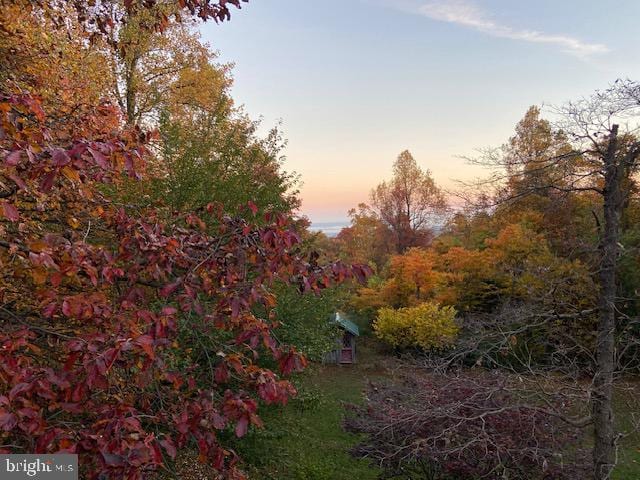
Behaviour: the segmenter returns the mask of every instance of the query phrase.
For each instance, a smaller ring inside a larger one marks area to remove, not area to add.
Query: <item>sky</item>
[[[302,212],[315,222],[338,222],[346,220],[348,209],[368,200],[370,190],[383,180],[390,178],[393,161],[402,150],[409,149],[421,167],[430,170],[437,183],[448,191],[455,190],[457,180],[469,180],[482,176],[482,171],[467,164],[463,157],[474,156],[480,148],[501,146],[513,133],[515,127],[530,105],[557,105],[602,89],[621,76],[640,80],[640,31],[635,24],[640,15],[640,0],[620,0],[614,3],[591,0],[252,0],[233,13],[231,22],[218,25],[208,22],[200,27],[204,39],[220,53],[220,62],[234,62],[233,98],[254,118],[262,117],[265,130],[281,121],[287,144],[285,169],[301,175]]]

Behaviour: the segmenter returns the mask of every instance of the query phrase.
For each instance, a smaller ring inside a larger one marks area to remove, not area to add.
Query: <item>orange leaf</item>
[[[78,171],[68,166],[64,166],[61,170],[62,174],[67,178],[70,180],[75,181],[80,181],[80,177]]]

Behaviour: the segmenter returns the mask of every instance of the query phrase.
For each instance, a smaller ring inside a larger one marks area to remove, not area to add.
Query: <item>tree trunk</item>
[[[138,58],[135,54],[127,66],[125,82],[125,96],[127,124],[135,124],[137,120],[136,118],[137,110],[136,100],[137,98],[137,87],[136,82]]]
[[[613,378],[615,366],[615,347],[614,343],[616,323],[615,307],[616,293],[616,267],[618,254],[621,195],[622,167],[617,160],[617,136],[618,128],[615,124],[612,129],[604,162],[605,171],[604,196],[604,225],[600,247],[601,257],[599,278],[600,282],[600,298],[599,307],[600,315],[597,334],[596,361],[596,370],[592,400],[592,418],[594,425],[595,446],[593,451],[594,463],[594,480],[608,480],[616,461],[616,437],[614,432],[612,403],[613,387]]]

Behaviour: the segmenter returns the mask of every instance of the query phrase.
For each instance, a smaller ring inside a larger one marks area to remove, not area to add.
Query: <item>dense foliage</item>
[[[3,223],[2,350],[2,403],[0,416],[5,443],[34,452],[68,451],[82,453],[87,475],[107,474],[112,477],[139,478],[163,464],[163,452],[170,457],[189,441],[196,440],[202,459],[209,459],[217,470],[236,477],[233,454],[221,447],[217,433],[231,427],[241,437],[250,425],[260,425],[256,400],[284,403],[295,390],[273,372],[254,363],[261,354],[274,357],[283,376],[303,367],[306,361],[294,350],[277,343],[270,332],[276,324],[252,314],[252,306],[262,303],[269,311],[276,303],[267,287],[276,279],[295,283],[304,291],[318,290],[352,275],[352,270],[338,264],[324,268],[295,256],[295,246],[300,240],[283,216],[268,216],[264,228],[219,215],[219,227],[213,236],[198,215],[187,214],[166,225],[149,209],[142,218],[132,217],[100,196],[94,183],[117,178],[121,169],[134,176],[145,150],[117,137],[100,140],[73,139],[69,144],[55,142],[45,125],[46,117],[37,100],[27,95],[11,95],[2,98],[3,175],[17,186],[2,203]],[[217,344],[187,353],[177,347],[179,312],[197,314],[209,330],[220,331]]]
[[[94,21],[103,22],[105,12],[120,12],[111,25],[90,25],[80,3],[24,2],[2,6],[0,89],[0,388],[0,451],[37,453],[68,452],[80,454],[81,478],[146,478],[169,465],[179,449],[196,447],[200,461],[209,463],[216,475],[242,479],[235,453],[225,445],[230,434],[242,438],[252,426],[261,426],[259,404],[284,404],[296,390],[285,378],[307,362],[295,348],[276,339],[278,290],[314,293],[353,277],[364,280],[369,268],[318,262],[318,256],[301,247],[300,223],[289,219],[295,202],[286,174],[281,173],[276,138],[258,139],[254,124],[229,106],[225,68],[214,65],[204,46],[184,26],[172,25],[156,2],[99,3],[91,13]],[[178,2],[203,17],[227,18],[227,2]],[[169,134],[177,129],[184,131],[206,118],[212,120],[188,138]],[[209,181],[187,189],[177,171]],[[174,71],[171,75],[157,74],[161,59]],[[248,179],[263,183],[270,193],[264,196]],[[234,198],[219,197],[229,189],[240,190]],[[266,202],[259,207],[246,193],[256,189],[256,201]],[[204,141],[199,152],[190,155],[198,139]],[[190,53],[179,52],[180,40]],[[78,73],[91,70],[96,78]],[[224,178],[215,173],[227,168]]]
[[[376,319],[372,325],[376,336],[394,348],[401,349],[416,347],[426,350],[443,348],[452,344],[458,331],[458,327],[455,322],[456,310],[449,306],[442,307],[431,302],[426,302],[415,307],[407,307],[396,310],[388,308],[381,308]]]
[[[370,388],[365,408],[355,407],[347,428],[365,435],[355,454],[378,461],[390,475],[504,478],[583,478],[590,464],[595,480],[607,480],[617,460],[618,430],[613,418],[614,384],[625,374],[637,374],[640,368],[638,191],[640,84],[627,80],[557,110],[558,126],[542,118],[539,108],[530,107],[506,144],[470,160],[490,169],[490,178],[470,186],[465,207],[448,216],[445,194],[407,150],[393,163],[393,177],[372,190],[370,202],[350,211],[351,224],[334,239],[307,232],[308,220],[296,218],[298,177],[283,170],[284,139],[278,127],[261,136],[260,126],[231,99],[232,72],[194,30],[196,20],[226,21],[243,0],[101,0],[97,1],[17,0],[0,3],[0,452],[79,453],[82,479],[150,478],[162,470],[171,475],[177,453],[196,454],[219,478],[245,478],[234,448],[254,427],[262,427],[261,405],[281,406],[297,393],[288,377],[335,345],[337,327],[328,320],[351,292],[348,307],[368,319],[377,337],[400,353],[414,355],[414,362],[399,366],[417,377]],[[593,461],[584,461],[582,432],[593,431]]]
[[[340,287],[332,287],[319,292],[309,292],[301,295],[298,289],[291,285],[281,284],[274,288],[274,292],[277,298],[277,304],[274,310],[274,318],[280,322],[276,334],[278,339],[286,344],[295,345],[308,359],[316,361],[322,360],[323,354],[335,348],[335,341],[342,336],[333,319],[343,302],[346,292]]]
[[[640,143],[636,138],[640,93],[637,82],[619,80],[602,92],[556,109],[560,119],[555,126],[541,116],[539,108],[531,107],[516,127],[514,136],[500,148],[482,151],[480,157],[469,160],[488,169],[488,178],[475,182],[458,192],[467,202],[440,227],[432,218],[428,225],[439,234],[425,243],[416,242],[381,261],[374,243],[358,232],[367,232],[371,240],[384,222],[379,212],[362,206],[347,230],[336,240],[344,258],[367,255],[378,273],[350,299],[350,308],[371,320],[379,335],[392,345],[419,346],[419,335],[403,325],[394,309],[405,311],[427,302],[453,307],[459,312],[459,331],[451,347],[436,354],[423,347],[420,362],[425,362],[441,381],[454,381],[458,368],[481,367],[495,369],[500,376],[515,375],[538,382],[521,401],[528,409],[543,401],[555,406],[558,394],[571,404],[578,396],[589,410],[562,411],[554,406],[552,413],[564,421],[593,433],[593,479],[606,480],[617,461],[617,427],[613,419],[615,386],[621,377],[639,373],[637,302],[640,286],[636,272],[640,258],[637,247],[637,178]],[[499,449],[519,442],[514,428],[509,434],[490,433],[492,444]],[[395,431],[387,452],[404,451],[403,441],[411,442],[411,431]],[[449,448],[436,443],[424,456],[441,459]],[[375,442],[387,432],[382,426],[380,431],[361,429],[372,434],[367,447],[376,450]],[[405,210],[396,209],[397,219],[411,211],[411,202],[404,202]],[[535,436],[543,443],[551,433],[538,431]],[[395,336],[380,329],[395,327]],[[490,406],[478,404],[479,409],[490,412]],[[449,412],[453,421],[461,415]],[[386,410],[384,415],[393,416],[394,411]],[[441,471],[435,478],[447,478]],[[515,400],[505,397],[506,405]]]

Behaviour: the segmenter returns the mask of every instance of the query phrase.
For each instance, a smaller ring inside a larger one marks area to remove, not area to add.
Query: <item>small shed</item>
[[[359,336],[359,329],[357,325],[340,312],[336,312],[334,318],[334,322],[338,325],[342,332],[342,336],[336,340],[336,344],[337,348],[325,354],[324,359],[324,363],[343,364],[352,364],[356,362],[356,337]]]

